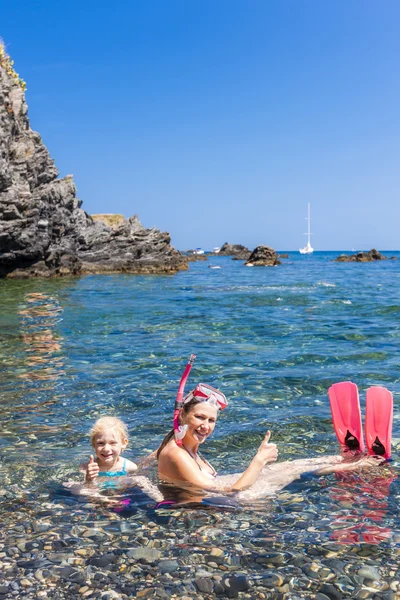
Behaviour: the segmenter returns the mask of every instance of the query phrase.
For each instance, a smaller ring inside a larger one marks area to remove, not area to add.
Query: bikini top
[[[199,463],[197,462],[196,457],[191,454],[183,444],[182,445],[183,448],[195,462],[197,465],[200,471],[214,479],[217,475],[217,473],[212,465],[198,452],[197,451],[197,455],[211,470],[212,468],[212,473],[203,469]]]
[[[103,477],[116,477],[125,476],[128,474],[126,466],[126,457],[125,459],[124,457],[123,462],[122,470],[118,471],[99,471],[98,476]]]

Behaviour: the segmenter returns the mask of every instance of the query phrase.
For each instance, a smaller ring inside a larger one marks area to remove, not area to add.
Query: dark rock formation
[[[81,209],[81,201],[77,199],[72,175],[58,180],[58,172],[39,134],[31,130],[24,95],[25,84],[14,71],[11,60],[5,53],[4,46],[0,44],[0,276],[19,277],[123,272],[138,273],[174,273],[187,267],[187,259],[171,246],[169,234],[143,228],[136,215],[113,228],[101,221],[96,222]]]
[[[271,248],[267,246],[261,245],[256,247],[247,261],[245,266],[273,266],[281,264],[279,260],[276,252]]]
[[[389,257],[384,256],[378,251],[375,249],[373,249],[368,252],[361,252],[351,255],[341,255],[334,260],[337,262],[369,262],[379,260],[385,260]],[[391,258],[396,258],[395,256]]]
[[[249,249],[242,245],[238,244],[232,244],[224,243],[219,252],[217,256],[231,256],[237,260],[246,260],[250,257],[251,253]]]

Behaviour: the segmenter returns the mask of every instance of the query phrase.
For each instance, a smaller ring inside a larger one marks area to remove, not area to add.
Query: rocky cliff
[[[57,170],[39,134],[30,128],[25,97],[25,84],[14,70],[12,62],[0,43],[0,277],[21,277],[125,272],[134,273],[174,273],[187,267],[187,259],[171,246],[169,234],[143,227],[136,216],[124,220],[115,228],[100,221],[95,222],[81,207],[82,202],[76,197],[76,189],[71,175],[59,179]]]

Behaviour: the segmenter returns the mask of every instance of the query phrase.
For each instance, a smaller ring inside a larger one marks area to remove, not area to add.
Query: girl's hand
[[[278,457],[278,450],[277,445],[273,443],[268,443],[271,436],[271,432],[267,431],[266,435],[257,452],[256,457],[262,461],[264,465],[268,463],[275,462]]]
[[[90,459],[86,469],[86,476],[85,478],[86,482],[91,482],[95,480],[98,475],[99,471],[99,466],[94,460],[94,459],[93,455],[90,455]]]

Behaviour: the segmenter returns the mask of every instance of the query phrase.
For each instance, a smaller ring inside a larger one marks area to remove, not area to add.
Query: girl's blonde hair
[[[92,446],[94,446],[95,438],[101,433],[108,429],[114,430],[120,437],[122,441],[128,441],[128,433],[127,428],[124,422],[120,419],[116,417],[105,416],[98,419],[93,426],[90,432],[90,438]]]

